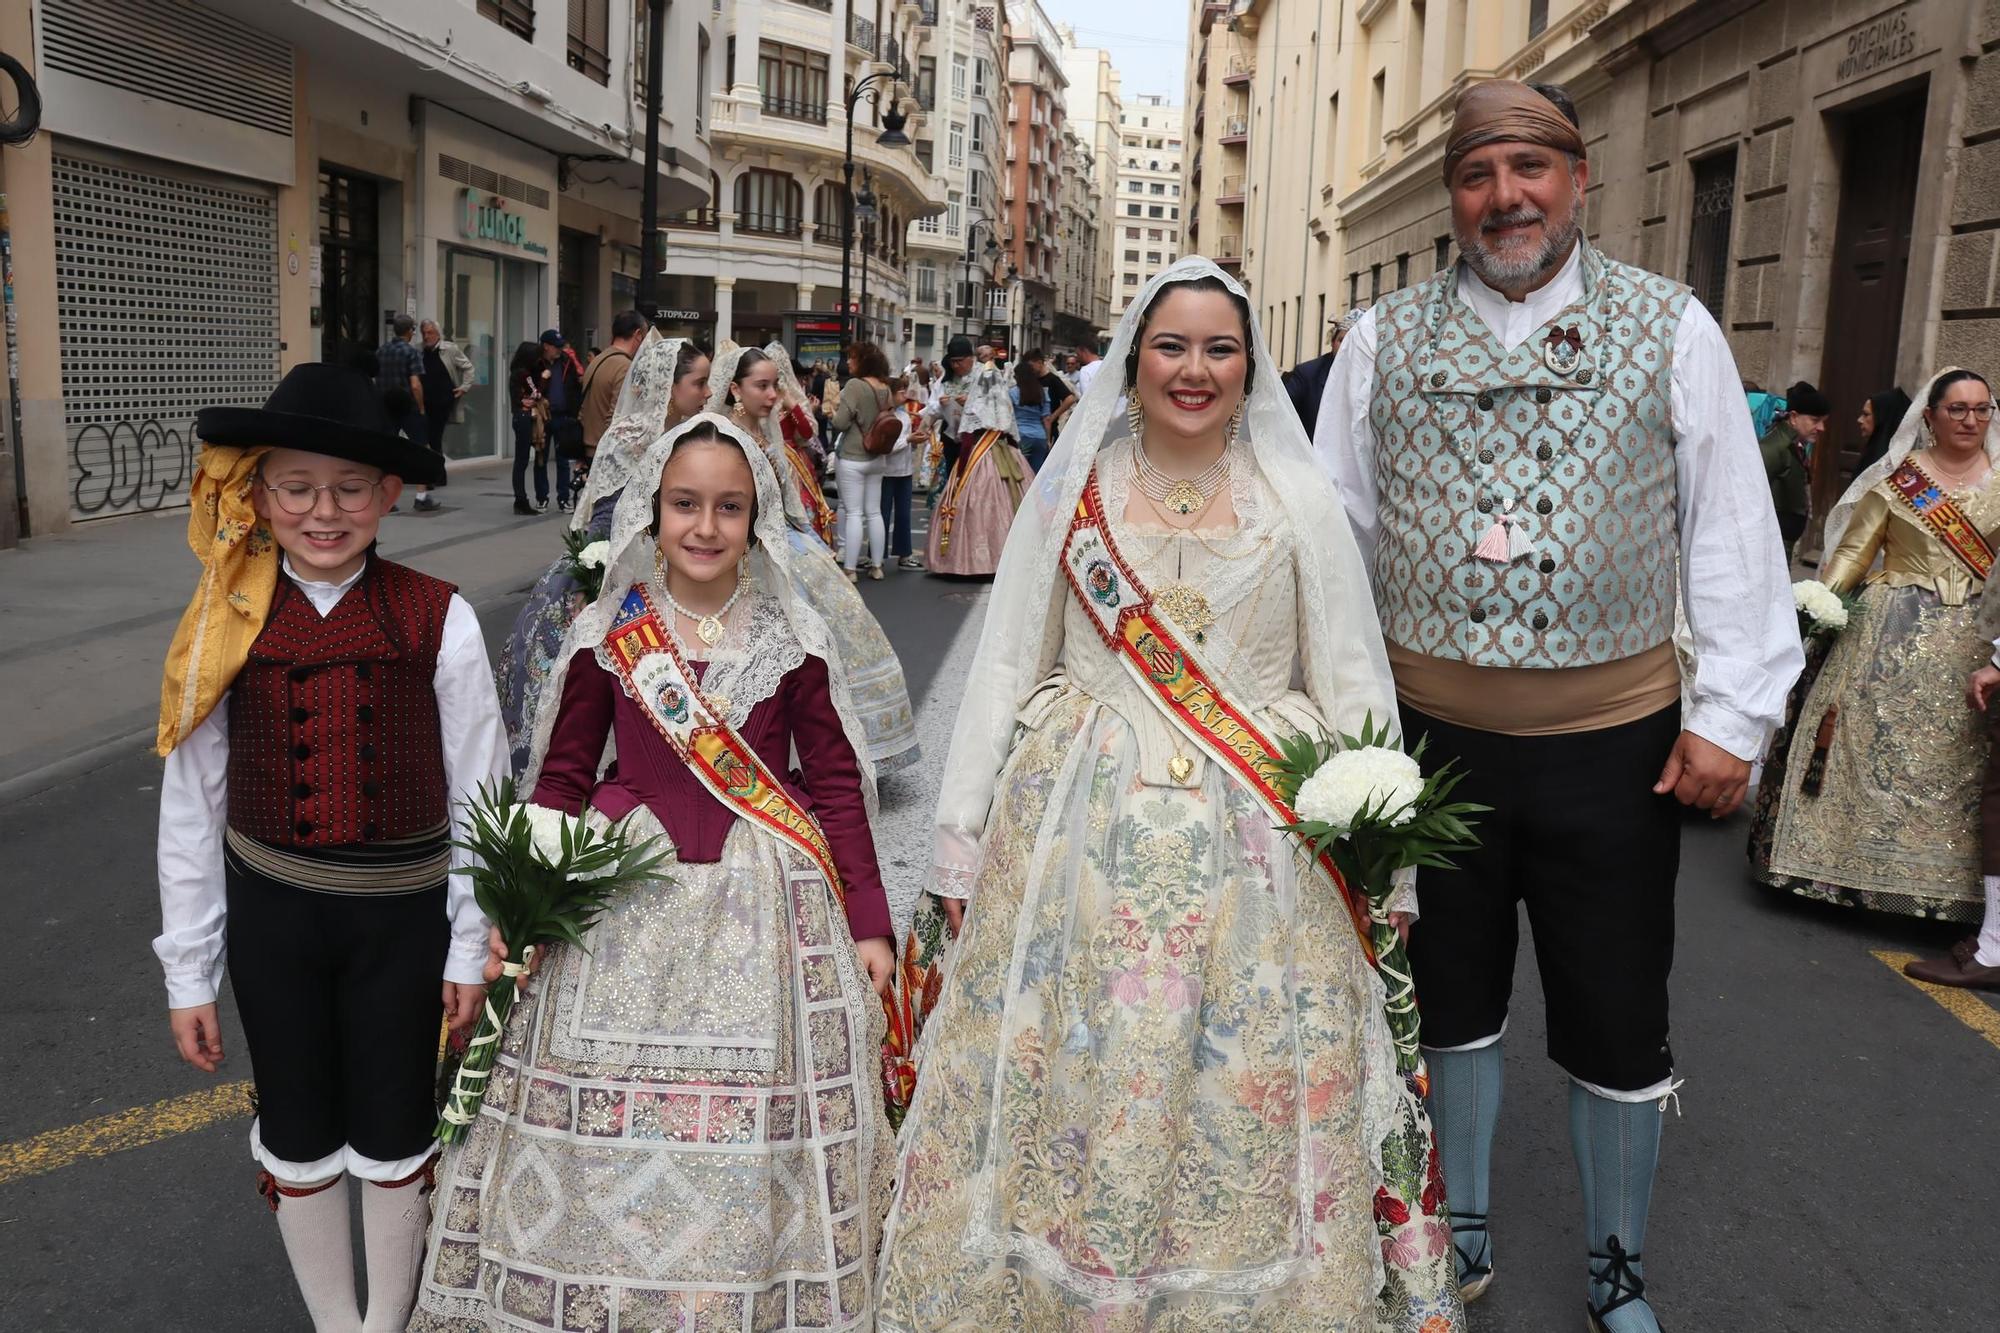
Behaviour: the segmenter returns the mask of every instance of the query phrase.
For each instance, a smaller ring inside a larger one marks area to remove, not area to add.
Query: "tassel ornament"
[[[1473,553],[1475,558],[1485,562],[1504,565],[1532,553],[1532,545],[1513,513],[1513,505],[1510,501],[1494,520],[1477,544]]]

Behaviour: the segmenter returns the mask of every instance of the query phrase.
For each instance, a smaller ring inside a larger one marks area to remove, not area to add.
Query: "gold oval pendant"
[[[716,646],[723,639],[725,631],[722,621],[714,615],[702,617],[696,626],[696,634],[704,644],[710,647]]]

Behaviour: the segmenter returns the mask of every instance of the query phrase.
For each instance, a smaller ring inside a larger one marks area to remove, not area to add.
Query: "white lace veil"
[[[775,341],[760,349],[776,363],[781,396],[777,411],[783,411],[794,405],[804,405],[808,398],[807,392],[797,377],[795,367],[791,357],[781,342]]]
[[[730,410],[729,396],[738,366],[746,353],[755,349],[726,342],[716,350],[712,360],[708,383],[708,395],[705,411],[727,416]]]
[[[1883,457],[1857,475],[1828,514],[1821,549],[1829,554],[1837,548],[1851,521],[1853,512],[1860,499],[1897,469],[1909,454],[1928,443],[1923,417],[1933,386],[1940,379],[1962,368],[1948,365],[1935,373],[1914,396]],[[1988,427],[1984,447],[1990,463],[2000,467],[2000,415]]]
[[[585,485],[576,503],[570,526],[581,530],[588,525],[595,503],[623,488],[634,472],[634,466],[665,427],[681,352],[689,343],[683,338],[663,338],[655,328],[649,330],[626,375],[609,425],[598,444]]]
[[[866,807],[871,823],[877,814],[876,778],[864,731],[853,706],[837,649],[819,612],[796,597],[791,565],[793,558],[777,477],[759,444],[728,418],[705,411],[659,436],[634,465],[614,511],[601,596],[578,615],[556,657],[538,711],[531,755],[520,789],[532,793],[553,731],[570,660],[578,651],[600,645],[633,583],[655,580],[653,507],[662,471],[681,439],[698,426],[708,425],[743,451],[756,481],[757,512],[747,569],[758,601],[775,605],[804,652],[826,661],[834,705],[861,772]],[[704,684],[716,687],[729,698],[729,721],[740,729],[753,706],[770,696],[793,664],[759,637],[735,650],[712,653]],[[754,604],[731,617],[732,632],[743,622],[755,627],[760,609]],[[721,671],[729,672],[728,689],[718,685]]]
[[[1004,547],[966,693],[958,716],[940,799],[933,887],[969,886],[977,849],[1022,702],[1058,661],[1063,645],[1061,552],[1069,524],[1100,449],[1126,432],[1119,405],[1127,391],[1125,368],[1143,314],[1168,286],[1209,277],[1247,301],[1242,286],[1207,259],[1189,255],[1158,274],[1128,307],[1098,373],[1072,414],[1018,510]],[[1296,537],[1303,673],[1308,693],[1336,729],[1356,734],[1368,713],[1380,724],[1395,719],[1395,694],[1365,569],[1338,495],[1318,464],[1254,316],[1249,329],[1253,376],[1241,427],[1257,468],[1280,504]]]

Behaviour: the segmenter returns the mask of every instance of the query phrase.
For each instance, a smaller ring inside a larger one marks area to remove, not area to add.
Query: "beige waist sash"
[[[1459,726],[1509,735],[1547,735],[1599,730],[1639,720],[1669,707],[1680,698],[1681,678],[1671,641],[1628,658],[1582,667],[1539,669],[1487,667],[1428,656],[1389,642],[1386,647],[1399,698],[1405,704],[1439,720]]]

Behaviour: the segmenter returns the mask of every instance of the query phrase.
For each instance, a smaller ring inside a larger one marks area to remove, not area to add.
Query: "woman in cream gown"
[[[784,419],[806,401],[781,346],[761,349],[731,347],[717,353],[710,373],[708,411],[724,414],[765,443],[766,456],[780,478],[790,542],[795,552],[791,567],[800,597],[824,619],[839,649],[854,705],[863,723],[870,760],[882,773],[908,767],[920,758],[913,711],[901,663],[887,637],[816,528],[815,517],[805,508],[796,448],[789,448],[783,434]],[[775,398],[765,405],[771,387],[758,388],[767,370],[775,373]]]
[[[1984,582],[1899,492],[1894,479],[1904,466],[1951,501],[1989,544],[2000,541],[2000,422],[1985,429],[1985,463],[1963,481],[1946,472],[1935,448],[1912,452],[1925,436],[1930,387],[1909,410],[1885,457],[1860,475],[1829,517],[1820,580],[1837,593],[1859,592],[1859,605],[1829,649],[1795,716],[1779,734],[1767,763],[1751,837],[1752,873],[1766,885],[1823,901],[1976,924],[1984,907],[1979,806],[1987,755],[1985,721],[1964,702],[1965,681],[1994,651],[1976,625]],[[1991,393],[1977,376],[1946,370],[1932,380],[1933,387],[1962,381],[1984,402]]]
[[[899,1333],[992,1329],[1447,1333],[1462,1327],[1442,1195],[1414,1057],[1406,1078],[1383,1010],[1385,992],[1332,881],[1302,855],[1253,786],[1175,722],[1111,642],[1093,605],[1118,595],[1120,571],[1153,590],[1167,623],[1265,735],[1358,731],[1365,716],[1392,718],[1394,698],[1363,569],[1329,484],[1317,469],[1237,285],[1204,259],[1184,258],[1144,290],[1009,534],[939,803],[933,892],[969,902],[923,1042],[881,1265],[879,1327]],[[1190,530],[1138,499],[1138,444],[1126,437],[1104,446],[1135,341],[1160,296],[1192,282],[1194,293],[1228,293],[1221,328],[1250,362],[1252,385],[1208,507]],[[1065,566],[1092,478],[1119,555],[1094,559],[1073,585]]]

